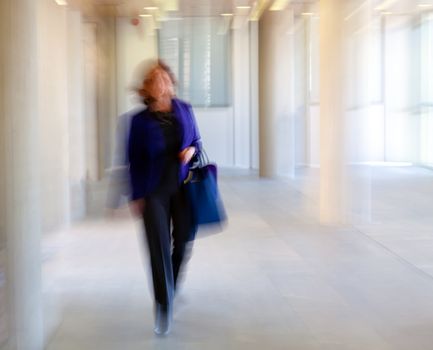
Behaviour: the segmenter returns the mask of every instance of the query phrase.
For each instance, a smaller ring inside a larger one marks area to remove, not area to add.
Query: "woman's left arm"
[[[190,146],[184,149],[179,153],[179,157],[182,163],[184,164],[188,164],[196,153],[196,149],[194,146]]]

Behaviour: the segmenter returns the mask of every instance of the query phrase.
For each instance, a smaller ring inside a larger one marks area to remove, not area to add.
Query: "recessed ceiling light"
[[[148,6],[143,8],[143,9],[150,11],[158,10],[158,7],[154,6]]]
[[[249,9],[252,7],[250,6],[238,6],[235,8],[240,9]]]
[[[152,15],[150,14],[141,14],[138,16],[143,17],[152,17]]]
[[[65,0],[55,0],[57,4],[61,6],[65,6],[67,5],[67,1]]]
[[[288,6],[289,2],[288,0],[274,0],[274,1],[270,8],[268,9],[271,11],[281,11],[285,9]]]
[[[375,7],[375,10],[381,11],[385,10],[389,8],[397,2],[399,0],[384,0],[379,6]]]
[[[222,13],[221,16],[226,17],[230,17],[234,15],[231,13]]]

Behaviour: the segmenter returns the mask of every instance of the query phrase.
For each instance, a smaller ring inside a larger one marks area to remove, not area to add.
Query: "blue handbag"
[[[184,183],[189,199],[192,211],[193,220],[195,225],[222,225],[226,220],[226,215],[219,191],[217,181],[217,168],[216,164],[210,163],[204,151],[201,151],[192,163],[188,176]]]

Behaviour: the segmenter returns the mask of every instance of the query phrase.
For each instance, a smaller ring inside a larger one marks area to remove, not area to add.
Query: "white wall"
[[[136,105],[134,101],[133,94],[129,89],[134,76],[134,72],[140,62],[146,59],[157,57],[157,39],[156,34],[151,27],[151,19],[145,18],[141,19],[139,26],[132,25],[130,18],[117,18],[116,40],[117,46],[116,52],[117,60],[117,109],[118,115],[125,113]]]
[[[203,144],[211,160],[223,167],[250,168],[258,168],[258,85],[258,28],[257,23],[250,25],[238,17],[237,23],[244,23],[231,28],[232,42],[232,88],[233,94],[232,99],[233,103],[232,107],[224,108],[196,108],[195,112],[202,138]]]
[[[82,20],[81,13],[77,11],[68,11],[68,100],[69,130],[69,163],[72,165],[69,167],[70,185],[70,214],[72,222],[85,217],[85,178],[86,174],[85,159],[85,144],[84,109],[83,104],[84,96],[83,55],[83,41]]]
[[[194,111],[201,136],[203,145],[211,161],[216,162],[219,166],[226,167],[234,167],[234,125],[233,108],[211,108],[207,109],[199,108],[195,108]]]
[[[385,155],[387,161],[414,161],[418,160],[419,145],[418,141],[419,137],[419,116],[412,112],[418,101],[414,101],[414,96],[418,91],[420,83],[415,83],[414,79],[414,68],[417,69],[420,63],[416,61],[418,57],[412,45],[415,39],[412,24],[412,16],[387,16],[386,21],[385,62],[385,120],[386,126]]]
[[[250,46],[250,28],[246,20],[240,26],[232,31],[232,48],[233,94],[234,139],[234,156],[233,165],[242,168],[250,168],[252,155],[251,152],[251,132],[252,118],[250,102],[251,91],[249,87],[252,81],[250,74],[250,57],[251,53]]]
[[[117,115],[117,79],[116,74],[117,70],[116,57],[117,53],[116,46],[116,21],[114,17],[89,18],[84,24],[83,37],[84,73],[84,101],[86,153],[86,178],[89,184],[93,185],[103,179],[106,171],[111,165],[112,155],[114,147],[114,138]]]
[[[42,227],[44,231],[57,229],[69,220],[69,137],[68,108],[68,57],[67,10],[50,0],[40,0],[38,8],[38,51],[37,55],[38,65],[38,92],[37,90],[39,105],[34,107],[38,109],[40,118],[41,172],[42,212]]]

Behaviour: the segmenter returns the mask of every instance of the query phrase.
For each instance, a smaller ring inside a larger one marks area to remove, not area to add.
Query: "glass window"
[[[425,14],[422,19],[421,30],[421,113],[420,138],[420,163],[430,166],[433,166],[433,78],[433,64],[433,14]]]
[[[231,105],[231,97],[229,74],[231,68],[230,39],[230,30],[221,31],[222,22],[220,17],[197,18],[191,17],[178,20],[171,20],[163,22],[159,31],[159,56],[171,66],[178,79],[178,89],[177,93],[179,97],[188,101],[195,107],[223,107]]]

